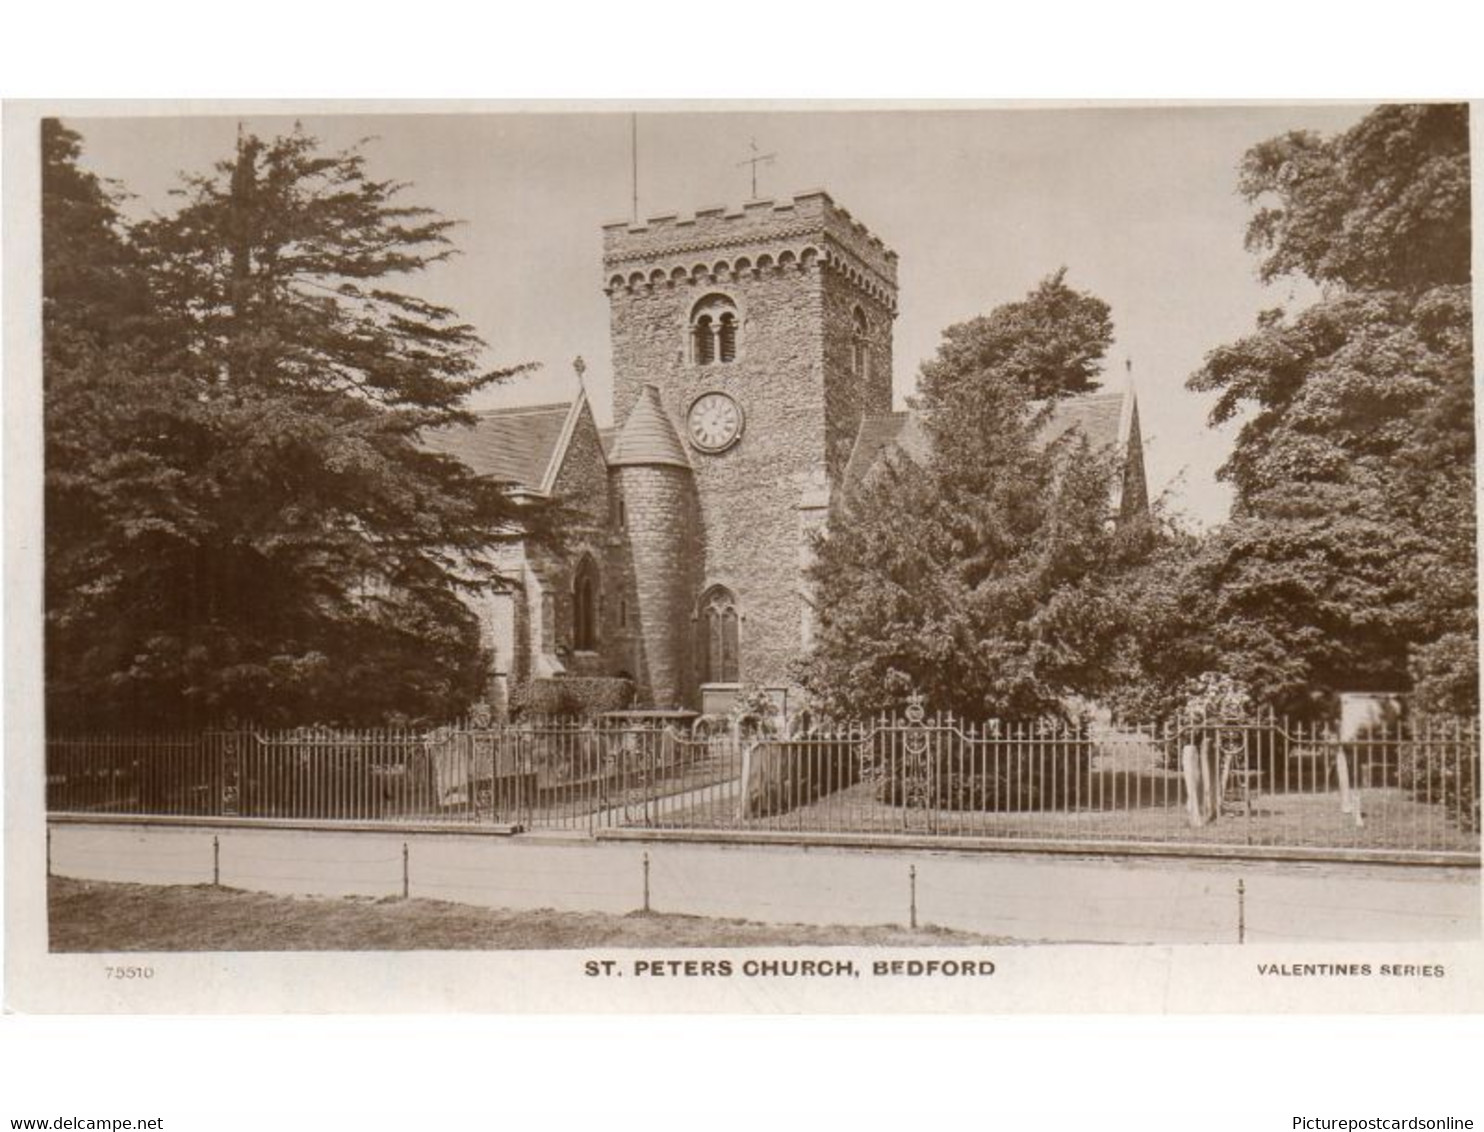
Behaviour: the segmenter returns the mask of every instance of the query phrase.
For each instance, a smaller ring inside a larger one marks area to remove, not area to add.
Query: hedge
[[[1067,808],[1089,797],[1093,743],[1079,739],[1061,739],[1024,743],[966,744],[958,751],[940,751],[918,760],[897,751],[894,757],[868,759],[865,776],[876,781],[876,799],[890,805],[939,809],[1007,812]]]
[[[510,709],[513,716],[593,718],[607,712],[623,710],[631,706],[634,698],[634,686],[631,680],[619,677],[560,676],[531,678],[516,682],[510,692]]]

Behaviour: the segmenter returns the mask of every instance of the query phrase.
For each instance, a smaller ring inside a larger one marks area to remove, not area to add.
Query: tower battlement
[[[607,292],[669,286],[690,282],[719,282],[777,270],[821,268],[843,274],[892,313],[896,312],[897,254],[823,190],[811,190],[783,199],[752,200],[735,209],[719,205],[696,209],[692,214],[668,213],[652,216],[643,222],[617,221],[604,226],[604,268]]]

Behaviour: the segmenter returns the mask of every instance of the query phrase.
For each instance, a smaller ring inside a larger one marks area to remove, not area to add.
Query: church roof
[[[865,416],[844,472],[844,484],[847,490],[854,488],[888,449],[898,450],[916,462],[925,460],[930,451],[931,441],[923,425],[923,413],[917,409]],[[1119,391],[1093,393],[1060,400],[1055,404],[1041,434],[1044,441],[1049,442],[1074,429],[1082,431],[1094,449],[1119,445],[1124,439],[1125,404],[1132,394]]]
[[[1122,433],[1125,402],[1131,395],[1122,391],[1093,393],[1060,400],[1055,404],[1043,431],[1043,438],[1048,442],[1074,429],[1081,431],[1087,438],[1091,447],[1095,449],[1118,445],[1124,438]]]
[[[459,458],[475,472],[529,491],[542,491],[572,410],[572,402],[480,410],[473,425],[436,429],[423,434],[422,445],[429,450]]]
[[[907,410],[864,417],[844,473],[844,481],[847,486],[855,486],[888,448],[897,448],[916,462],[924,461],[930,449],[930,442],[923,428],[920,412]]]
[[[644,465],[666,465],[690,468],[690,463],[673,421],[662,405],[658,390],[654,385],[646,384],[608,449],[609,466]]]

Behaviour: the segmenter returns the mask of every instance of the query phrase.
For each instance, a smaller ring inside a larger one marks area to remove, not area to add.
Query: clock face
[[[692,403],[687,420],[689,436],[694,447],[703,452],[716,453],[728,448],[739,439],[743,425],[742,408],[730,397],[720,392],[710,392],[700,396]]]

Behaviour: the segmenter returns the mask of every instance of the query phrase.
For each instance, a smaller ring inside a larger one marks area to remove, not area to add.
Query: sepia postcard
[[[1476,507],[1476,105],[1440,102],[1187,104],[155,103],[12,103],[5,108],[6,1005],[17,1012],[1454,1013],[1484,1008]]]

